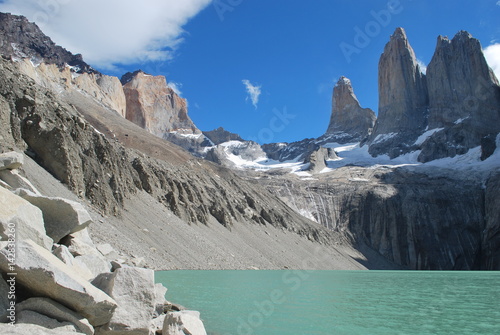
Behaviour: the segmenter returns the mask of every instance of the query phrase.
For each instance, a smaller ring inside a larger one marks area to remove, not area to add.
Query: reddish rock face
[[[166,78],[163,76],[155,76],[149,75],[141,71],[138,71],[134,73],[125,75],[122,79],[123,87],[126,98],[126,118],[157,136],[162,137],[174,132],[184,135],[197,134],[202,133],[196,127],[188,115],[186,100],[178,96],[172,89],[167,86]]]

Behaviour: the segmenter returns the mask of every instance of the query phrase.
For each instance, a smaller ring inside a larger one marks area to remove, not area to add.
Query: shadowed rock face
[[[338,81],[333,90],[332,107],[332,112],[330,122],[327,130],[325,136],[331,135],[340,143],[354,142],[363,140],[371,131],[374,125],[376,119],[375,114],[371,109],[361,107],[353,90],[350,80],[345,77],[341,77]]]
[[[485,60],[480,43],[467,32],[461,30],[451,41],[447,38],[439,36],[435,53],[427,70],[427,77],[429,96],[429,129],[444,128],[423,143],[419,160],[423,162],[466,153],[469,149],[480,145],[483,138],[494,136],[500,131],[500,88],[497,79]]]
[[[153,76],[145,73],[139,70],[133,73],[128,73],[122,77],[123,88],[126,98],[127,104],[126,118],[134,123],[147,130],[158,137],[165,137],[168,133],[175,132],[185,135],[201,134],[188,115],[186,100],[178,96],[172,89],[168,87],[164,76]]]
[[[421,71],[416,59],[415,53],[410,45],[405,32],[402,28],[397,28],[387,44],[379,62],[379,109],[378,118],[373,132],[370,139],[370,153],[375,156],[387,152],[391,158],[409,151],[412,143],[425,128],[428,101],[427,88],[425,76]]]
[[[67,64],[75,67],[76,72],[81,73],[99,73],[83,61],[82,54],[74,55],[65,49],[57,45],[39,29],[37,25],[28,21],[25,17],[13,15],[6,13],[0,13],[0,54],[16,58],[31,58],[32,61],[38,63],[42,61],[49,64],[55,64],[62,69]]]

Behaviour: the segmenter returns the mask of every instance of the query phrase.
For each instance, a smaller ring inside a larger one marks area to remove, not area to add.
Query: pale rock
[[[160,315],[164,313],[165,303],[166,302],[165,298],[165,294],[166,294],[168,289],[162,284],[160,283],[156,283],[155,286],[155,299],[154,303],[155,307],[155,310],[158,315]]]
[[[11,170],[16,169],[22,166],[24,162],[24,157],[22,153],[20,153],[12,151],[13,152],[9,152],[0,154],[0,170],[4,170],[8,169]]]
[[[74,272],[72,268],[65,264],[47,250],[42,248],[31,240],[21,240],[17,242],[16,263],[17,283],[25,287],[31,294],[50,298],[70,308],[89,320],[90,324],[97,326],[103,325],[109,321],[117,305],[113,299]],[[9,272],[9,253],[4,242],[0,251],[0,271]]]
[[[99,273],[95,274],[89,269],[85,263],[78,259],[77,259],[70,253],[68,248],[64,245],[61,245],[51,252],[58,258],[66,264],[74,269],[75,272],[88,281],[89,281],[96,277]]]
[[[315,173],[319,173],[328,166],[326,162],[328,159],[333,159],[338,158],[333,148],[325,148],[321,147],[314,151],[309,154],[306,158],[304,162],[310,164],[306,170]]]
[[[54,318],[51,318],[43,314],[34,311],[28,310],[22,310],[16,312],[16,324],[31,324],[36,325],[52,330],[62,331],[70,333],[75,334],[77,333],[77,329],[72,323],[65,321],[60,321]]]
[[[97,244],[96,247],[98,251],[110,261],[117,259],[119,255],[118,256],[118,252],[109,244],[108,243],[104,244]]]
[[[68,329],[48,329],[44,327],[38,325],[30,324],[17,324],[13,325],[0,323],[0,334],[19,335],[24,335],[28,334],[37,335],[71,335],[84,334],[82,333],[77,333]]]
[[[16,194],[20,196],[42,210],[47,235],[57,242],[67,235],[81,230],[87,227],[92,221],[92,219],[87,211],[80,203],[65,199],[56,197],[47,197],[35,194],[29,191],[22,189],[16,190]]]
[[[111,269],[111,265],[102,255],[94,254],[88,254],[75,257],[75,262],[79,267],[83,267],[88,269],[91,273],[93,279],[97,276],[102,273],[109,272]]]
[[[99,329],[99,334],[120,335],[125,335],[129,333],[149,335],[150,331],[151,322],[155,308],[155,302],[156,296],[153,270],[138,268],[129,267],[117,269],[115,272],[100,275],[92,283],[101,289],[112,297],[116,301],[118,305],[110,321],[105,325]]]
[[[94,334],[94,329],[90,323],[84,318],[78,314],[64,306],[48,298],[30,298],[16,305],[17,312],[28,311],[36,312],[50,318],[58,320],[60,322],[67,322],[73,325],[80,332],[89,335]],[[32,322],[24,322],[27,323],[34,323]]]
[[[200,318],[200,313],[196,311],[181,311],[177,312],[171,312],[166,315],[163,328],[162,335],[183,335],[187,334],[194,335],[205,335],[207,334],[203,323]]]
[[[17,170],[0,170],[0,179],[9,185],[11,189],[18,189],[20,188],[25,189],[37,195],[41,195],[34,185],[27,179],[20,175]]]
[[[154,334],[161,334],[163,329],[164,321],[165,323],[166,314],[162,314],[155,318],[151,321],[150,329],[152,330]]]
[[[51,238],[46,235],[42,211],[27,201],[2,187],[0,187],[0,202],[3,206],[0,206],[0,234],[1,240],[8,240],[11,233],[10,229],[15,229],[16,238],[18,241],[24,239],[30,239],[46,249],[51,249],[53,242]]]
[[[62,241],[68,248],[72,255],[77,256],[81,255],[90,254],[100,253],[93,242],[91,238],[89,233],[88,228],[72,233],[65,237]]]

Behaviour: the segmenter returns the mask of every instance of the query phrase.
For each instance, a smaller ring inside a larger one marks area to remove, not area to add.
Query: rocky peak
[[[414,52],[403,28],[397,28],[386,45],[379,61],[379,112],[377,121],[370,139],[370,154],[375,155],[386,153],[394,157],[410,150],[411,145],[426,126],[428,98],[426,79],[419,66]]]
[[[469,149],[480,145],[485,137],[495,137],[500,130],[500,87],[497,79],[485,60],[480,42],[465,31],[459,31],[451,41],[447,37],[439,36],[437,42],[436,50],[427,70],[427,78],[429,97],[429,129],[442,129],[423,143],[422,151],[418,159],[423,162],[444,157],[453,156],[466,153]]]
[[[483,115],[477,115],[483,118],[492,118],[492,110],[498,110],[498,102],[495,98],[495,92],[498,88],[498,81],[484,58],[480,42],[465,31],[459,31],[451,41],[447,37],[439,36],[435,52],[427,71],[430,108],[429,123],[429,129],[452,125],[458,120],[472,117],[478,113]]]
[[[233,133],[226,130],[222,127],[217,128],[211,131],[204,131],[203,134],[215,145],[230,141],[245,141],[237,134]]]
[[[340,143],[345,143],[355,141],[359,141],[366,137],[372,129],[376,120],[375,113],[370,109],[361,107],[355,94],[350,80],[342,75],[333,89],[332,108],[332,112],[329,125],[325,135],[332,135]]]
[[[28,21],[25,17],[14,15],[7,13],[0,13],[0,53],[5,56],[18,59],[29,58],[35,63],[44,62],[48,64],[55,64],[60,68],[64,68],[66,64],[72,66],[74,71],[80,73],[99,73],[89,65],[83,61],[82,55],[79,54],[75,55],[60,46],[56,45],[49,37],[44,34],[36,24]]]
[[[132,73],[128,73],[123,76],[121,80],[126,98],[127,104],[126,118],[157,136],[164,138],[168,137],[170,133],[177,133],[183,135],[201,134],[188,115],[187,104],[186,100],[178,96],[167,84],[165,76],[153,76],[139,70]]]

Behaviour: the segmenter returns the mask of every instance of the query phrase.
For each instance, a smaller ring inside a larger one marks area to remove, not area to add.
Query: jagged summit
[[[3,43],[0,43],[0,53],[5,56],[19,59],[26,58],[30,58],[33,63],[37,63],[44,62],[48,64],[55,64],[60,68],[64,68],[66,64],[73,67],[74,72],[81,73],[100,73],[84,62],[81,54],[74,55],[62,47],[55,44],[49,37],[44,34],[36,24],[28,21],[28,19],[22,16],[13,15],[9,13],[0,13],[0,39]]]
[[[361,107],[355,94],[350,80],[343,76],[340,77],[333,90],[332,105],[332,112],[329,125],[327,130],[325,136],[335,137],[335,140],[341,143],[360,141],[369,134],[373,127],[376,119],[375,114],[371,109]]]
[[[379,74],[378,78],[379,94],[379,105],[378,118],[369,142],[371,155],[388,154],[393,157],[412,150],[411,145],[425,128],[428,100],[426,79],[419,66],[414,52],[408,40],[404,29],[398,27],[386,45],[379,61]]]
[[[143,74],[148,75],[150,75],[145,72],[142,70],[140,69],[133,72],[128,72],[121,77],[120,80],[123,86],[129,82],[140,73]]]

